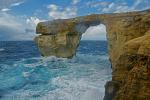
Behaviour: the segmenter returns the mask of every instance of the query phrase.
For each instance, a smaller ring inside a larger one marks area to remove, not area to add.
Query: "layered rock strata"
[[[59,57],[63,57],[70,58],[74,56],[77,48],[79,44],[83,33],[91,26],[99,25],[100,24],[104,24],[106,27],[108,44],[109,56],[112,66],[112,80],[106,84],[106,88],[104,100],[150,100],[150,44],[150,10],[143,11],[131,12],[126,13],[108,14],[95,14],[84,16],[68,19],[61,19],[50,21],[44,22],[40,22],[37,26],[37,34],[41,34],[34,39],[39,48],[39,50],[43,56],[49,56],[53,55]]]

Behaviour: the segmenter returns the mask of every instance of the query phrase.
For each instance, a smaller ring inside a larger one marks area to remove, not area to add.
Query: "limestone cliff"
[[[76,50],[80,42],[82,35],[88,27],[100,24],[106,25],[108,45],[110,60],[112,64],[112,81],[108,82],[106,86],[105,100],[112,100],[110,99],[117,100],[150,100],[150,43],[150,10],[144,10],[146,11],[132,12],[116,14],[96,14],[78,17],[70,19],[60,19],[52,21],[42,22],[37,25],[37,34],[41,34],[35,38],[35,42],[36,42],[42,55],[47,56],[53,55],[59,57],[65,57],[69,58],[75,55]]]

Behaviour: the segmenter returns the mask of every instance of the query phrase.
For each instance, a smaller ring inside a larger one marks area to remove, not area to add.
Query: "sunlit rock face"
[[[149,100],[150,98],[150,65],[150,57],[149,55],[137,54],[124,54],[120,56],[116,65],[116,70],[114,70],[113,79],[111,79],[118,82],[118,85],[120,85],[118,91],[116,93],[116,97],[115,95],[114,100]]]
[[[150,10],[146,10],[144,11],[134,12],[115,14],[96,14],[79,17],[73,18],[71,19],[57,20],[45,22],[42,22],[37,25],[37,34],[41,34],[35,38],[35,42],[36,42],[42,55],[45,56],[49,56],[53,55],[59,57],[63,57],[70,58],[75,55],[78,46],[83,33],[91,26],[102,24],[106,26],[108,45],[109,55],[112,66],[112,80],[106,84],[106,89],[105,93],[106,93],[104,100],[110,100],[110,98],[113,100],[150,100],[150,63]]]
[[[76,50],[80,41],[80,37],[82,37],[78,34],[69,34],[65,32],[61,34],[51,35],[41,35],[35,38],[35,40],[38,46],[42,56],[51,56],[49,55],[53,56],[62,57],[67,58],[65,57],[69,58],[74,56],[76,52]]]
[[[101,22],[102,21],[98,20],[99,15],[88,15],[90,16],[79,17],[71,19],[63,19],[65,20],[60,19],[52,21],[44,22],[39,23],[36,28],[37,34],[41,34],[41,35],[35,38],[35,40],[38,46],[40,51],[43,56],[54,56],[61,57],[70,58],[74,56],[76,52],[76,50],[79,44],[83,33],[91,26],[99,25]],[[104,17],[103,15],[101,19]]]

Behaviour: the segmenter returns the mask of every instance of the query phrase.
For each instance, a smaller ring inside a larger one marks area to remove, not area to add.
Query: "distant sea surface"
[[[4,41],[0,43],[0,100],[102,100],[105,92],[104,86],[107,81],[111,80],[111,72],[110,63],[108,59],[107,42],[105,41],[81,41],[80,45],[78,48],[76,56],[71,59],[51,57],[41,57],[36,45],[31,41]]]

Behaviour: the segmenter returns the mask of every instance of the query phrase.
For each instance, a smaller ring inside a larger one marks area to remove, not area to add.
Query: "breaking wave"
[[[52,100],[102,100],[102,99],[104,95],[104,85],[107,81],[111,79],[111,70],[109,62],[107,56],[100,56],[92,55],[78,54],[77,56],[72,59],[70,59],[51,57],[45,58],[41,57],[25,59],[19,60],[21,61],[16,61],[13,65],[9,65],[1,64],[2,67],[0,75],[0,95],[3,100],[6,100],[12,98],[16,98],[29,99]]]
[[[104,86],[106,81],[111,80],[111,69],[107,54],[107,41],[81,41],[80,45],[77,51],[77,55],[73,59],[69,59],[52,57],[44,58],[46,57],[40,57],[38,50],[35,44],[31,41],[8,41],[6,42],[0,42],[0,96],[0,100],[13,100],[11,99],[18,100],[102,100],[104,93]]]
[[[0,48],[0,52],[6,50],[4,48]]]

